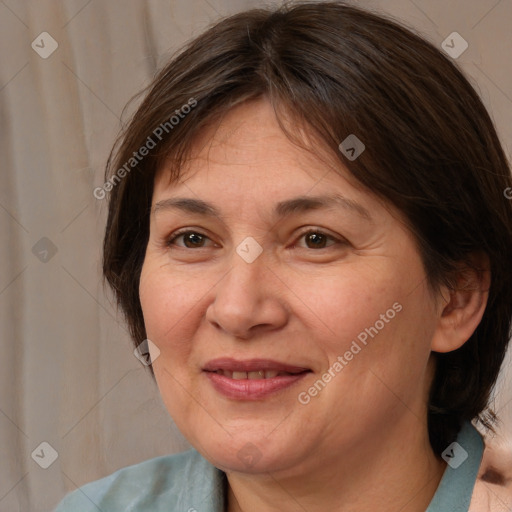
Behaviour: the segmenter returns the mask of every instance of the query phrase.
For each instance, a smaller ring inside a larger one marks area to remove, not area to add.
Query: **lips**
[[[273,370],[262,370],[246,372],[240,371],[218,370],[214,373],[236,380],[240,380],[247,379],[251,380],[260,379],[268,379],[273,378],[278,376],[291,375],[291,373],[285,372],[280,372]]]
[[[261,379],[268,379],[283,376],[295,375],[310,371],[308,368],[297,366],[289,365],[278,361],[266,359],[254,359],[241,361],[230,358],[222,358],[209,361],[202,370],[209,372],[213,372],[235,380],[241,380],[246,379],[250,380]]]
[[[221,358],[209,361],[203,368],[204,373],[210,383],[217,392],[231,400],[246,401],[256,401],[265,399],[279,392],[283,392],[306,377],[311,370],[304,367],[291,365],[273,360],[265,359],[237,360],[230,358]]]

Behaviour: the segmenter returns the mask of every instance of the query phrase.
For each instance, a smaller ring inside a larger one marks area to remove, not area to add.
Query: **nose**
[[[265,263],[264,253],[253,262],[249,263],[244,260],[234,251],[231,268],[216,286],[213,301],[208,307],[206,313],[206,318],[215,328],[223,331],[233,337],[240,339],[250,339],[260,334],[279,329],[287,324],[289,315],[285,300],[287,287],[279,277]]]

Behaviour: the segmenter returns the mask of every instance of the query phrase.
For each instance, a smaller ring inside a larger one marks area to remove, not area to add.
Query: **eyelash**
[[[180,237],[187,234],[195,234],[207,239],[211,239],[206,235],[199,231],[193,230],[189,228],[184,228],[173,233],[166,241],[165,245],[169,247],[173,246],[175,241]],[[339,244],[347,244],[347,241],[338,239],[318,229],[310,229],[305,231],[298,236],[296,240],[298,240],[308,235],[313,234],[317,234],[325,237],[330,240]],[[181,249],[193,250],[193,248],[178,246]],[[332,246],[322,247],[319,249],[311,249],[316,250],[326,249]],[[195,249],[202,249],[205,247],[199,247]],[[294,248],[296,242],[294,242]]]

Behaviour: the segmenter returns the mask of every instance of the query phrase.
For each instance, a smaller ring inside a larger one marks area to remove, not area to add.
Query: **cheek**
[[[179,428],[186,428],[189,415],[193,413],[194,401],[190,400],[190,391],[193,387],[191,368],[194,347],[190,341],[197,327],[194,323],[194,309],[203,293],[198,287],[201,283],[182,280],[177,272],[170,275],[169,267],[146,260],[142,269],[139,290],[147,337],[159,348],[159,354],[153,363],[153,370],[163,401]]]
[[[374,386],[382,386],[383,382],[405,399],[418,392],[417,386],[422,382],[421,376],[426,370],[430,352],[430,344],[435,328],[435,312],[421,263],[412,258],[407,263],[386,261],[379,265],[354,268],[338,279],[323,282],[322,292],[318,287],[310,297],[312,308],[318,315],[317,325],[326,325],[327,338],[316,338],[322,343],[330,367],[342,357],[343,372],[364,386],[368,386],[368,396],[375,392]]]
[[[314,315],[312,322],[326,334],[326,339],[330,340],[330,349],[347,349],[351,341],[366,328],[372,326],[381,314],[393,305],[392,290],[366,279],[361,275],[350,276],[345,275],[332,280],[314,281],[314,291],[308,295],[298,292],[298,296],[306,307],[310,308]]]
[[[403,279],[398,270],[384,261],[379,265],[355,265],[331,276],[325,276],[302,281],[303,286],[299,287],[290,280],[290,287],[305,306],[313,312],[316,323],[325,327],[334,342],[341,340],[350,342],[361,334],[360,339],[364,341],[365,337],[370,337],[377,330],[379,334],[387,332],[399,325],[413,323],[412,319],[420,308],[416,302],[424,306],[424,296],[420,285],[417,289],[418,294],[411,293],[409,282],[414,279]]]
[[[201,281],[183,281],[175,274],[171,275],[167,268],[147,262],[142,268],[139,291],[146,331],[148,338],[156,344],[163,355],[172,350],[176,357],[187,346],[185,342],[191,329],[191,321],[193,317],[193,311],[203,293],[200,287]]]

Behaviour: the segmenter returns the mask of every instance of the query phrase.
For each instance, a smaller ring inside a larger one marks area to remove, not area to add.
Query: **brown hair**
[[[402,211],[417,242],[431,288],[454,283],[454,271],[463,263],[470,265],[472,253],[484,253],[490,258],[491,282],[488,304],[482,320],[474,334],[459,350],[436,355],[436,370],[429,398],[428,425],[432,448],[439,455],[456,436],[463,421],[479,417],[486,426],[493,427],[483,414],[507,347],[512,318],[512,205],[504,196],[504,190],[512,186],[508,164],[489,115],[469,82],[449,59],[429,43],[389,19],[337,2],[315,2],[283,6],[274,10],[255,9],[223,19],[190,43],[156,76],[145,99],[122,134],[109,159],[106,174],[111,190],[104,246],[104,274],[124,312],[135,345],[147,337],[138,292],[140,274],[149,235],[149,222],[154,176],[166,158],[174,162],[172,179],[177,181],[182,163],[200,130],[240,102],[266,95],[276,111],[288,113],[300,127],[320,138],[361,184]],[[355,161],[348,160],[337,148],[349,134],[355,134],[367,148]]]

